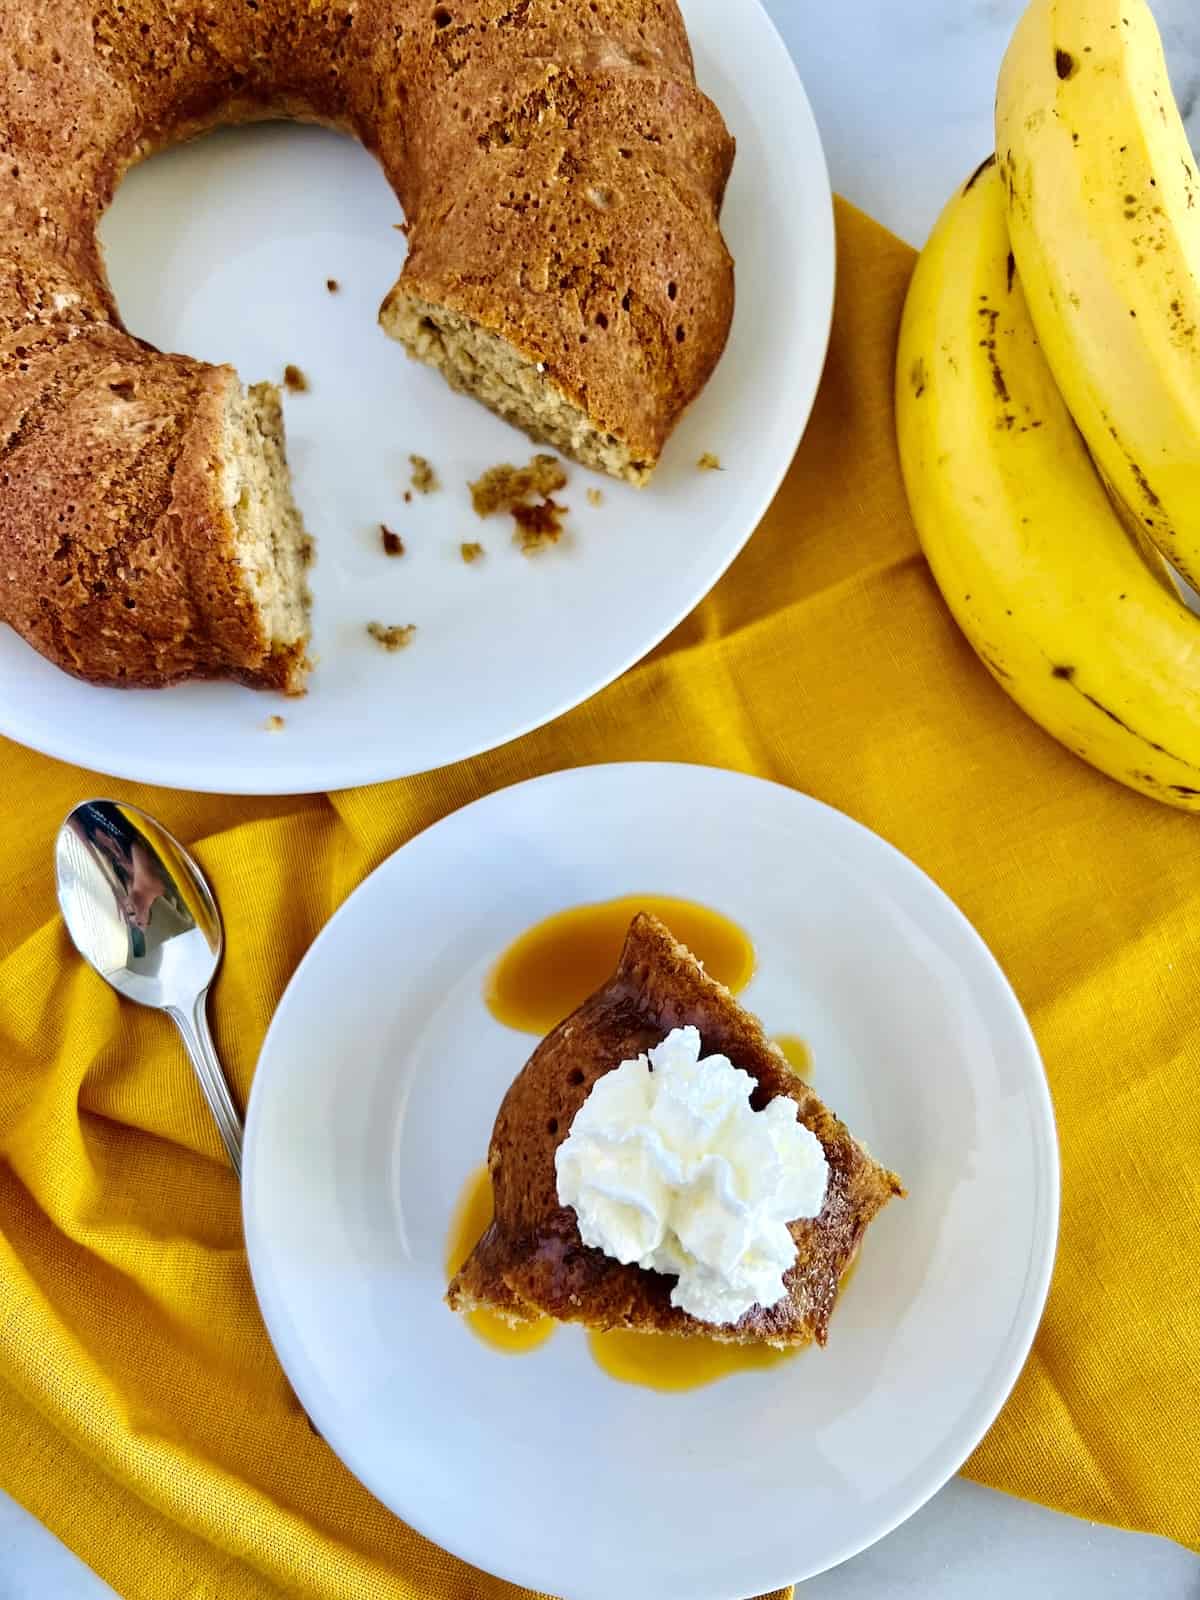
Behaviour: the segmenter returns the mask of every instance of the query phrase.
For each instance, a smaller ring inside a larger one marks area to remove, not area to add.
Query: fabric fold
[[[129,1599],[497,1600],[520,1593],[437,1550],[386,1512],[311,1434],[277,1364],[258,1315],[241,1245],[238,1193],[182,1052],[166,1020],[121,1003],[80,966],[56,917],[51,849],[58,822],[78,799],[108,793],[145,807],[196,848],[228,920],[228,953],[211,1004],[216,1036],[237,1095],[245,1101],[268,1020],[296,964],[333,911],[373,867],[426,826],[485,792],[567,765],[652,758],[731,766],[791,785],[841,808],[904,850],[958,902],[996,953],[1029,1013],[1045,1058],[1059,1121],[1064,1180],[1060,1252],[1045,1319],[1017,1390],[967,1467],[980,1480],[1082,1515],[1168,1535],[1200,1548],[1200,1492],[1195,1464],[1200,1346],[1195,1240],[1200,1233],[1200,1122],[1196,998],[1200,990],[1200,838],[1195,821],[1117,787],[1056,745],[1001,693],[958,634],[922,562],[898,475],[891,406],[893,347],[913,252],[840,202],[837,309],[826,377],[802,449],[758,532],[715,591],[642,664],[564,719],[489,754],[419,778],[326,796],[237,799],[121,784],[0,743],[9,814],[22,822],[0,846],[0,1482]]]

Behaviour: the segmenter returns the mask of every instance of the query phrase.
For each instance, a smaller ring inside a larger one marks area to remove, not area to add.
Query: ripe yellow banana
[[[1033,319],[1055,379],[1099,466],[1155,544],[1195,586],[1200,580],[1200,177],[1171,91],[1160,39],[1146,0],[1032,0],[1018,27],[1002,65],[996,101],[996,147],[1007,190],[1010,237]]]
[[[1042,727],[1087,761],[1132,788],[1184,809],[1200,811],[1200,623],[1167,588],[1129,538],[1062,400],[1037,339],[1009,247],[1003,182],[993,160],[952,198],[919,260],[904,309],[896,374],[896,411],[901,461],[912,512],[930,567],[959,625],[996,680]]]

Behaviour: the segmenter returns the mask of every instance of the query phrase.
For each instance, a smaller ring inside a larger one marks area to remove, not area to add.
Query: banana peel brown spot
[[[1142,745],[1190,770],[1200,770],[1194,763],[1186,760],[1164,746],[1141,733],[1105,703],[1075,683],[1075,668],[1054,666],[1051,673],[1054,677],[1068,683],[1076,693],[1096,710]],[[1176,786],[1171,786],[1172,792],[1176,792]]]
[[[1000,664],[991,654],[977,646],[976,652],[980,660],[993,675],[1003,681],[1010,681],[1013,674]]]
[[[1196,340],[1196,324],[1187,320],[1181,301],[1177,296],[1169,304],[1169,324],[1172,337],[1179,345],[1186,346],[1194,344]]]
[[[909,375],[911,387],[916,398],[920,398],[925,392],[927,385],[927,373],[923,357],[918,357],[911,366]]]
[[[1117,445],[1123,449],[1130,471],[1142,495],[1149,507],[1161,513],[1162,507],[1161,499],[1152,487],[1144,471],[1140,465],[1121,444],[1119,432],[1113,423],[1102,413],[1103,418],[1107,423],[1109,434]],[[1168,535],[1173,537],[1173,530],[1168,523],[1164,521],[1163,528]],[[1140,511],[1139,515],[1145,523],[1147,514]]]
[[[962,191],[963,195],[968,194],[983,174],[997,163],[996,153],[991,153],[977,167],[966,182]]]
[[[1011,294],[1014,282],[1016,269],[1014,253],[1010,250],[1007,255],[1006,268],[1006,282],[1007,292]]]
[[[1055,52],[1055,67],[1058,78],[1065,81],[1071,78],[1078,68],[1078,64],[1070,53],[1058,47]]]
[[[979,341],[980,348],[984,350],[989,364],[994,392],[1003,405],[1007,406],[1012,402],[1006,380],[996,353],[996,328],[999,318],[999,312],[993,308],[980,307],[978,313],[987,323],[987,333]],[[1011,427],[1013,419],[1009,418],[1007,423],[1002,420],[997,425]]]
[[[1151,486],[1144,471],[1137,462],[1130,458],[1130,468],[1139,489],[1149,505],[1157,510],[1161,509],[1161,500]]]
[[[1200,790],[1187,785],[1166,784],[1151,774],[1134,771],[1129,774],[1130,781],[1135,785],[1143,787],[1153,798],[1172,797],[1187,801],[1200,798]]]

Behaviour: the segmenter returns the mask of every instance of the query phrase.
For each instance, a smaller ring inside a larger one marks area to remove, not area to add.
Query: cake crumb
[[[381,541],[384,552],[389,556],[396,557],[402,556],[405,552],[405,546],[402,537],[382,523],[379,524],[380,529]]]
[[[289,363],[285,366],[283,376],[284,385],[289,392],[300,393],[308,391],[310,387],[308,378],[298,366]]]
[[[460,554],[464,563],[473,564],[483,557],[485,553],[484,547],[480,542],[461,542],[460,549]]]
[[[589,487],[586,492],[586,498],[589,504],[594,507],[599,507],[603,502],[603,495],[601,490],[594,487]]]
[[[536,454],[526,467],[520,468],[508,463],[493,466],[477,480],[469,484],[474,511],[482,518],[500,510],[512,510],[518,505],[535,497],[546,498],[566,486],[567,476],[560,461],[551,454]]]
[[[699,458],[697,462],[697,468],[702,471],[724,471],[719,458],[715,454],[706,451]]]
[[[340,286],[339,281],[335,278],[329,277],[326,281],[326,285],[327,291],[331,294],[335,294],[339,292]]]
[[[411,642],[416,630],[415,624],[397,625],[385,625],[376,621],[367,624],[366,630],[370,637],[390,653],[405,649]]]
[[[426,458],[416,454],[409,454],[409,460],[412,466],[411,487],[421,494],[428,494],[440,489],[440,484],[435,471]]]
[[[403,499],[405,504],[411,504],[413,497],[411,490],[406,489],[403,494]]]
[[[266,720],[263,726],[266,731],[273,733],[281,731],[285,725],[285,721],[284,717],[278,714],[272,714]]]
[[[564,533],[563,520],[568,508],[548,497],[541,502],[525,505],[516,505],[511,508],[516,525],[514,537],[523,554],[530,555],[557,543]]]

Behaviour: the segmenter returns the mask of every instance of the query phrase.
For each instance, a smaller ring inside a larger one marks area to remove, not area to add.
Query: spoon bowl
[[[73,941],[84,958],[118,991],[138,1003],[160,1009],[187,1004],[212,983],[223,952],[223,927],[214,899],[200,868],[186,849],[152,818],[134,806],[110,801],[88,801],[74,808],[58,833],[55,855],[59,904]]]
[[[242,1122],[218,1061],[207,1021],[207,995],[223,954],[223,927],[215,899],[200,867],[182,844],[148,814],[126,803],[100,799],[77,804],[61,827],[54,847],[58,900],[70,936],[83,958],[121,995],[168,1014],[179,1029],[235,1171],[241,1177]]]

